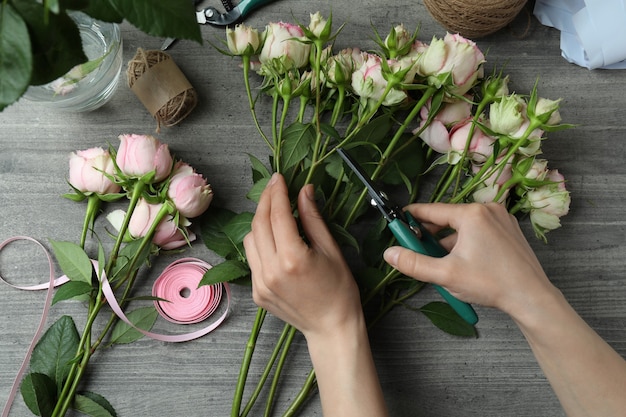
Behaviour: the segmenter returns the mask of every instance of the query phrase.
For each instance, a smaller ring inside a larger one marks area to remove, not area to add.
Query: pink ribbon
[[[111,309],[123,321],[146,336],[156,340],[168,342],[181,342],[193,340],[209,333],[218,327],[227,317],[230,310],[230,289],[227,283],[198,287],[200,281],[207,270],[211,268],[210,264],[195,258],[184,258],[174,262],[167,267],[157,279],[153,287],[153,296],[164,299],[155,301],[155,306],[162,317],[169,321],[180,324],[187,324],[198,323],[206,319],[216,311],[220,304],[224,288],[227,296],[227,305],[223,314],[211,324],[196,331],[175,335],[169,335],[150,332],[136,327],[126,316],[118,302],[107,278],[104,274],[101,278],[103,292]],[[67,275],[54,279],[54,265],[50,254],[44,246],[35,239],[25,236],[15,236],[0,243],[0,251],[10,243],[21,240],[26,240],[37,244],[44,252],[48,260],[50,273],[48,282],[30,286],[20,286],[9,283],[0,275],[0,281],[14,288],[22,290],[47,290],[40,322],[17,374],[3,411],[2,417],[8,416],[20,382],[27,367],[34,348],[44,329],[52,300],[53,288],[69,281]],[[92,261],[97,272],[97,261]]]

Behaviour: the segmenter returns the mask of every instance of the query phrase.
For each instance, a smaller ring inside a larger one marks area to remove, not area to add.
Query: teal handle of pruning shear
[[[435,237],[431,234],[421,225],[412,218],[409,213],[405,214],[412,227],[418,227],[422,235],[421,240],[407,223],[398,218],[393,220],[387,225],[402,247],[412,250],[418,253],[439,258],[448,254],[445,248],[441,246]],[[464,320],[471,325],[475,325],[478,321],[478,317],[471,305],[459,300],[453,296],[444,288],[436,284],[432,284],[439,293],[446,301],[460,316]]]
[[[275,0],[242,0],[236,7],[241,12],[241,16],[244,17],[252,10],[269,3],[273,2]]]

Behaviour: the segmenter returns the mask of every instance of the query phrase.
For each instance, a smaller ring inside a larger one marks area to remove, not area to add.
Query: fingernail
[[[395,268],[397,265],[399,254],[399,252],[396,247],[390,247],[385,250],[383,254],[383,257],[385,261]]]
[[[305,196],[311,201],[315,201],[315,194],[313,185],[309,184],[307,185],[305,185]]]
[[[266,187],[270,187],[272,185],[277,181],[279,173],[273,173],[268,182],[266,186]]]

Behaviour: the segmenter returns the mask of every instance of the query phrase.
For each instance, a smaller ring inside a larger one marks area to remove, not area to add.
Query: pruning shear
[[[222,4],[226,12],[222,13],[213,7],[207,7],[196,11],[196,21],[200,24],[208,24],[221,27],[231,26],[238,22],[248,15],[251,11],[261,6],[274,1],[272,0],[242,0],[235,7],[231,0],[222,0]],[[161,50],[166,50],[176,42],[176,38],[166,38],[161,46]],[[193,0],[194,6],[197,6],[203,0]]]
[[[387,222],[388,227],[401,246],[421,254],[437,257],[444,257],[448,253],[433,235],[420,223],[413,218],[408,212],[404,212],[399,206],[390,201],[386,194],[378,189],[366,173],[346,151],[340,148],[335,148],[336,152],[340,155],[346,164],[365,186],[371,199],[371,204],[377,207]],[[478,321],[478,317],[471,305],[461,301],[454,297],[443,287],[433,284],[434,287],[455,311],[468,323],[474,326]]]

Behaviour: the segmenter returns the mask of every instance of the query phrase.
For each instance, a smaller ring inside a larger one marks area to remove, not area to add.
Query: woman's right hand
[[[439,242],[451,253],[443,258],[428,257],[401,247],[391,247],[385,251],[384,257],[387,262],[401,272],[418,280],[437,284],[445,288],[454,296],[464,301],[497,308],[515,316],[523,313],[531,301],[543,293],[556,290],[547,277],[523,234],[515,217],[508,213],[504,207],[496,203],[480,204],[455,204],[436,203],[408,205],[405,209],[433,232],[447,226],[456,231]]]

